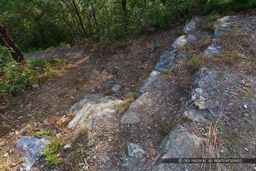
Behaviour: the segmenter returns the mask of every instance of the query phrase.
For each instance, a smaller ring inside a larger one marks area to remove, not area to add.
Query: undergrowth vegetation
[[[22,63],[18,63],[7,58],[8,54],[7,54],[2,58],[0,65],[1,65],[0,70],[0,97],[5,99],[7,97],[11,95],[15,95],[20,92],[30,87],[34,84],[41,85],[48,79],[52,79],[57,74],[65,71],[64,67],[66,62],[62,60],[57,58],[27,60]]]
[[[52,140],[51,141],[46,148],[44,152],[46,162],[50,164],[52,164],[57,165],[59,164],[64,160],[60,157],[59,157],[57,153],[63,146],[64,145],[61,139],[57,138]]]

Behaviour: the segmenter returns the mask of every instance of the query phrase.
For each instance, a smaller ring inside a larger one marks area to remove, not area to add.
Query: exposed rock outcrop
[[[23,166],[25,170],[30,170],[37,160],[39,160],[42,156],[46,146],[48,145],[49,141],[43,138],[44,139],[38,139],[33,137],[25,136],[21,138],[16,142],[17,149],[18,148],[19,150],[20,148],[24,158],[25,162],[21,165]]]
[[[117,108],[121,105],[122,101],[114,97],[109,96],[103,97],[98,94],[94,94],[96,95],[91,95],[87,96],[83,99],[71,107],[73,108],[70,109],[70,113],[75,114],[75,116],[73,120],[69,123],[68,127],[70,128],[74,128],[78,130],[82,128],[88,127],[89,130],[91,130],[96,126],[98,121],[105,117],[109,117],[112,115],[117,113]]]
[[[155,161],[153,165],[153,171],[178,170],[182,168],[178,165],[180,164],[175,164],[165,163],[164,160],[170,158],[188,158],[195,155],[200,147],[201,143],[202,140],[194,135],[186,128],[182,126],[175,126],[169,133],[165,138],[162,143],[160,147],[158,156]]]

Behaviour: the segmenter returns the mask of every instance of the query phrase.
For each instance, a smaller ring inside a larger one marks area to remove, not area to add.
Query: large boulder
[[[225,16],[221,18],[216,21],[214,25],[215,29],[217,27],[220,27],[225,28],[234,26],[236,22],[236,16]]]
[[[173,92],[170,88],[171,81],[170,80],[166,78],[166,74],[160,73],[162,74],[156,73],[155,77],[152,76],[152,78],[141,91],[144,94],[142,94],[131,104],[129,108],[124,114],[121,120],[121,124],[137,124],[141,122],[147,122],[147,121],[152,119],[153,116],[157,116],[163,120],[165,120],[167,116],[168,118],[170,108],[172,107],[171,104],[171,100]]]
[[[184,34],[185,33],[189,33],[194,31],[195,29],[196,31],[196,27],[197,23],[201,20],[200,19],[199,17],[193,17],[189,23],[187,24],[186,25],[183,29]]]
[[[150,74],[145,83],[140,87],[138,91],[137,96],[138,97],[145,92],[145,90],[149,88],[150,85],[151,87],[152,82],[154,82],[159,76],[160,74],[161,73],[155,70],[153,70]]]
[[[117,113],[117,108],[121,105],[122,101],[114,97],[109,96],[103,97],[102,96],[98,94],[93,94],[95,95],[91,95],[87,96],[80,101],[71,107],[73,108],[70,109],[70,113],[75,114],[75,116],[73,120],[69,123],[68,127],[74,129],[72,128],[76,128],[76,130],[87,127],[90,131],[91,130],[97,125],[97,122],[104,118],[106,116],[110,116]]]
[[[237,21],[236,22],[236,17],[234,16],[227,16],[223,17],[217,20],[214,25],[215,30],[214,31],[214,36],[217,37],[218,37],[224,34],[230,33],[232,32],[231,28],[234,27]]]
[[[220,46],[216,46],[212,44],[213,45],[208,46],[208,48],[204,51],[204,55],[206,55],[210,57],[213,57],[217,55],[220,55],[221,51],[220,53],[221,49],[221,47]]]
[[[179,170],[180,170],[180,164],[177,164],[165,163],[164,160],[170,158],[188,158],[197,156],[198,150],[200,148],[201,144],[201,139],[197,137],[193,134],[186,128],[182,126],[175,126],[169,133],[165,138],[162,143],[160,147],[158,156],[154,162],[152,170],[155,171]]]
[[[46,146],[48,145],[49,141],[43,138],[41,139],[36,138],[27,136],[23,136],[25,137],[20,138],[16,143],[17,148],[20,149],[23,154],[24,159],[25,161],[22,165],[25,169],[26,170],[30,170],[37,160],[39,160],[42,156]]]
[[[185,35],[181,36],[175,40],[175,41],[172,45],[173,48],[181,48],[190,43],[198,39],[193,35],[189,34],[187,35]]]
[[[155,70],[162,71],[167,71],[174,65],[173,61],[175,57],[175,54],[177,50],[173,50],[171,51],[167,51],[163,54],[160,57],[157,64],[156,65]]]
[[[147,93],[142,94],[139,98],[134,101],[129,108],[124,114],[121,120],[121,123],[124,124],[134,124],[138,123],[148,116],[151,113],[155,113],[157,109],[153,107],[156,106],[151,104],[156,104],[155,97],[151,93],[145,92]]]

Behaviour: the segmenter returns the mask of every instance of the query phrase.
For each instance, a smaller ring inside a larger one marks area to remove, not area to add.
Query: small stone
[[[220,150],[221,155],[222,153],[226,153],[225,152],[224,150]]]
[[[207,137],[210,135],[207,133],[203,133],[204,136]]]
[[[195,101],[195,105],[199,107],[199,110],[202,110],[207,109],[205,105],[206,105],[205,102],[206,99],[202,96],[201,96],[198,98],[200,99]]]
[[[59,115],[61,113],[57,112],[56,111],[56,115]]]
[[[160,44],[156,44],[156,46],[155,44],[153,49],[156,50],[160,48],[162,46]]]
[[[19,120],[23,118],[23,116],[19,116],[18,119]]]
[[[131,157],[138,158],[142,158],[145,153],[145,152],[139,145],[132,143],[128,143],[128,155]]]
[[[45,126],[49,125],[49,124],[45,119],[44,122],[43,122]]]
[[[121,85],[113,85],[112,89],[110,90],[116,94],[120,94],[121,93],[123,88],[122,87]]]
[[[250,150],[248,148],[244,148],[244,150],[248,152]]]
[[[248,118],[244,118],[245,121],[250,124],[253,125],[253,124]]]
[[[33,83],[32,88],[38,88],[40,86],[38,84],[34,84]]]
[[[70,150],[71,146],[71,144],[66,144],[63,148],[64,151],[66,151]]]
[[[5,158],[8,157],[8,153],[6,153],[2,156]]]
[[[81,167],[86,165],[83,163],[79,163],[80,168]]]
[[[245,113],[244,115],[245,117],[249,117],[249,114]]]
[[[93,159],[96,160],[98,158],[95,156],[93,156]]]
[[[0,141],[0,147],[5,145],[5,141]]]
[[[244,109],[247,109],[248,107],[245,103],[243,106]]]

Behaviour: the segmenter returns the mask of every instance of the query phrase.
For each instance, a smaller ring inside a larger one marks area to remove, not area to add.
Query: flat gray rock
[[[217,37],[218,37],[225,34],[231,33],[233,31],[231,29],[227,29],[220,27],[216,27],[214,31],[214,36]]]
[[[221,18],[216,21],[214,25],[215,29],[217,27],[220,27],[225,28],[234,26],[236,22],[236,17],[234,16],[225,16]]]
[[[211,69],[205,68],[207,67],[204,67],[200,68],[198,72],[196,74],[196,81],[194,81],[198,84],[199,88],[203,88],[209,86],[216,85],[216,80],[218,77],[218,75],[216,71]],[[212,88],[214,88],[213,86]]]
[[[169,133],[165,138],[162,143],[159,150],[159,153],[153,165],[153,171],[157,171],[176,170],[180,170],[176,168],[178,164],[174,164],[164,163],[164,159],[173,158],[183,158],[196,157],[196,154],[201,144],[201,139],[190,133],[185,127],[181,126],[175,126]]]
[[[121,93],[123,89],[121,85],[113,85],[111,91],[116,94],[121,94]]]
[[[167,71],[174,65],[173,61],[175,57],[176,51],[178,50],[174,50],[170,51],[166,51],[164,54],[163,53],[160,57],[157,64],[156,65],[155,70],[160,71]]]
[[[159,74],[157,73],[155,78],[150,81],[150,84],[143,89],[143,93],[131,104],[128,110],[124,113],[122,118],[121,120],[121,124],[136,124],[142,122],[147,122],[152,119],[152,117],[157,115],[159,117],[164,120],[167,115],[169,115],[169,109],[171,105],[172,91],[169,86],[170,86],[170,81],[166,78],[166,74]]]
[[[193,35],[189,34],[187,35],[185,35],[181,36],[175,40],[175,41],[172,45],[172,47],[176,49],[176,48],[180,48],[183,47],[188,44],[198,39]]]
[[[18,141],[16,143],[16,147],[21,150],[24,156],[25,162],[21,165],[27,170],[31,170],[32,167],[38,159],[39,160],[42,156],[46,146],[48,145],[49,141],[43,138],[44,139],[38,139],[33,137],[25,136],[18,139]]]
[[[150,74],[148,78],[144,84],[140,87],[137,94],[137,98],[146,91],[146,90],[159,76],[160,74],[161,73],[155,70],[153,70]]]
[[[201,109],[200,111],[196,109],[188,109],[190,110],[185,111],[183,115],[183,117],[187,118],[193,121],[195,121],[201,123],[205,123],[209,121],[209,119],[207,118],[211,117],[211,115],[209,111],[205,110],[202,111]]]
[[[128,141],[128,155],[131,157],[138,158],[142,158],[143,156],[144,154],[145,156],[145,151],[138,145],[134,143],[129,143]]]
[[[215,45],[211,45],[209,46],[208,47],[204,52],[204,54],[210,57],[212,57],[216,55],[220,55],[221,51],[220,53],[221,47],[216,47]]]
[[[121,123],[124,124],[134,124],[139,123],[144,116],[149,112],[146,111],[149,111],[149,107],[153,109],[151,110],[155,110],[149,105],[152,104],[153,100],[152,98],[153,98],[152,94],[151,94],[147,92],[143,94],[140,97],[134,101],[129,108],[124,114],[121,120]]]
[[[122,101],[114,97],[109,96],[103,97],[101,95],[95,94],[96,95],[91,95],[87,96],[83,99],[77,103],[70,109],[70,113],[75,114],[75,116],[73,120],[69,123],[68,127],[71,128],[81,129],[82,128],[88,127],[89,130],[91,130],[96,126],[97,122],[106,116],[110,116],[117,113],[117,108],[121,105]]]
[[[237,22],[236,21],[236,17],[234,16],[227,16],[223,17],[217,20],[214,25],[215,30],[214,31],[214,36],[217,37],[221,36],[221,35],[230,33],[232,32],[231,28],[233,28]]]
[[[183,29],[184,34],[185,33],[189,33],[195,30],[196,29],[196,25],[200,20],[200,18],[198,17],[193,17],[189,23],[187,24],[186,25]]]

